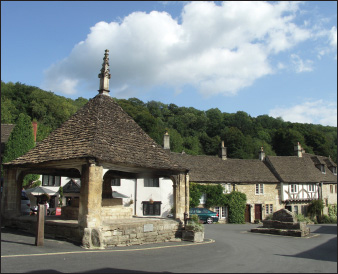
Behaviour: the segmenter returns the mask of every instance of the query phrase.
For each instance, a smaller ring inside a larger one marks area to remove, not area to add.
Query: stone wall
[[[337,203],[337,195],[336,190],[337,184],[327,184],[323,184],[322,191],[323,201],[325,206],[323,212],[323,213],[327,215],[328,213],[328,206],[326,205],[326,201],[328,205],[338,204]],[[332,194],[331,192],[330,185],[332,186]]]
[[[61,239],[76,243],[82,243],[83,232],[83,228],[82,228],[76,223],[58,222],[45,220],[45,224],[44,231],[45,238]],[[33,235],[36,235],[37,216],[25,216],[25,217],[6,219],[2,225],[13,228],[19,229]]]
[[[133,210],[133,209],[129,207],[117,206],[105,206],[101,208],[101,216],[102,222],[119,219],[127,219],[132,218]]]
[[[259,204],[263,205],[268,204],[272,204],[273,206],[273,212],[277,211],[285,207],[282,203],[281,205],[280,196],[280,185],[278,184],[267,184],[266,182],[263,186],[264,193],[259,195],[255,194],[256,188],[256,184],[236,184],[235,186],[235,190],[246,194],[247,198],[247,204],[248,204],[252,205],[251,212],[251,221],[253,222],[255,219],[254,204]],[[264,220],[267,215],[264,209],[262,209],[262,220],[263,218]]]
[[[168,241],[173,239],[182,237],[182,232],[181,228],[180,223],[174,220],[164,219],[146,219],[140,218],[140,220],[138,221],[134,219],[130,222],[103,224],[101,234],[102,232],[103,247],[116,246],[135,245]]]

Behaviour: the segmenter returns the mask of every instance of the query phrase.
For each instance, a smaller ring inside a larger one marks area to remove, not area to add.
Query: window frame
[[[262,183],[258,183],[260,184],[255,184],[255,195],[264,195],[264,184]]]
[[[159,178],[144,178],[144,187],[160,187]]]
[[[290,193],[298,193],[298,184],[290,184]]]
[[[115,186],[121,186],[121,179],[119,178],[112,178],[111,181],[111,186],[117,187]]]
[[[143,216],[161,216],[161,206],[162,202],[158,201],[154,202],[144,201],[142,202],[143,206],[142,208]]]
[[[61,176],[51,175],[42,175],[42,186],[52,186],[50,187],[57,186],[61,186]],[[47,182],[46,184],[46,180],[47,178]],[[58,180],[55,179],[58,178]]]
[[[308,192],[315,192],[315,184],[308,184]]]

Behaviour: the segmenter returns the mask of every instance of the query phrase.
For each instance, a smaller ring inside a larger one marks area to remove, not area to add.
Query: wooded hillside
[[[175,152],[185,152],[191,154],[197,154],[217,155],[222,139],[228,149],[228,157],[245,159],[258,158],[258,153],[262,145],[267,155],[294,155],[293,148],[299,141],[306,152],[324,156],[330,156],[337,163],[337,128],[333,127],[309,124],[285,122],[280,118],[275,119],[266,115],[262,115],[255,118],[242,111],[234,113],[225,113],[216,108],[203,111],[190,107],[179,107],[174,104],[165,104],[155,101],[145,103],[135,97],[128,99],[115,99],[118,103],[158,144],[163,145],[163,133],[168,130],[170,136],[171,150]],[[20,113],[26,114],[38,122],[37,142],[43,140],[50,132],[58,127],[87,102],[87,99],[80,97],[75,100],[56,95],[38,88],[19,83],[7,83],[1,82],[1,123],[15,123]]]

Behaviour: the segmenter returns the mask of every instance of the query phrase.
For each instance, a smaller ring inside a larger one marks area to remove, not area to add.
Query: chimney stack
[[[164,143],[163,148],[169,150],[170,150],[170,136],[167,130],[164,135]]]
[[[32,124],[33,129],[34,139],[35,145],[36,143],[37,129],[37,122],[35,121],[33,121]]]
[[[265,152],[263,151],[263,147],[261,147],[261,149],[259,153],[259,159],[260,161],[264,161],[265,159]]]
[[[299,142],[298,142],[296,146],[294,146],[295,155],[300,158],[301,157],[302,157],[303,150]]]
[[[227,149],[224,145],[224,141],[222,141],[221,146],[220,152],[219,154],[221,155],[219,155],[222,160],[227,160]]]

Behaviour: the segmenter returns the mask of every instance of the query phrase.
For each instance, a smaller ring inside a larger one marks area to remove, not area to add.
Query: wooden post
[[[35,245],[38,246],[43,246],[44,244],[44,224],[45,216],[46,212],[45,205],[38,204],[37,220],[36,237],[35,241]]]

